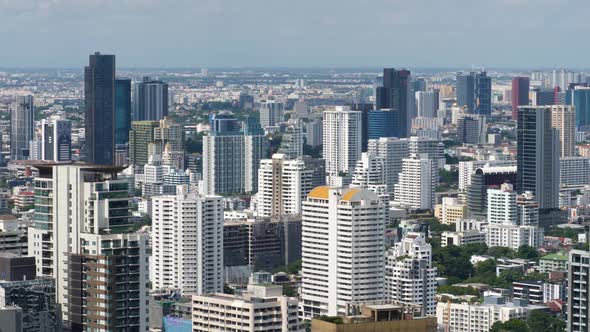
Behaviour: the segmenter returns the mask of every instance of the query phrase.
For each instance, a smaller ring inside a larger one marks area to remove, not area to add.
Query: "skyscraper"
[[[403,159],[409,157],[409,141],[405,139],[393,138],[382,138],[369,140],[368,152],[374,154],[383,161],[385,183],[390,194],[394,193],[394,186],[398,181],[399,175],[402,171],[402,167]]]
[[[390,109],[381,109],[377,110],[372,110],[368,112],[368,134],[367,136],[369,140],[374,139],[378,139],[382,137],[400,137],[401,131],[400,118],[399,111]]]
[[[402,204],[407,205],[414,209],[432,209],[434,205],[434,195],[435,189],[438,183],[438,168],[435,160],[429,159],[425,153],[418,155],[412,155],[412,157],[403,159],[402,171],[399,175],[399,182],[394,185],[394,196],[396,201]]]
[[[457,75],[456,87],[457,93],[457,101],[458,105],[467,109],[468,113],[484,115],[489,116],[491,113],[491,79],[484,70],[480,72],[471,72],[468,74],[463,73]]]
[[[39,137],[37,137],[33,144],[38,146],[39,154],[34,158],[38,160],[61,161],[67,161],[71,160],[71,122],[67,120],[54,119],[50,120],[41,120],[41,132]]]
[[[34,123],[34,111],[33,96],[28,95],[26,96],[17,96],[16,101],[12,108],[11,114],[10,141],[10,152],[11,160],[26,160],[29,156],[29,142],[33,139]]]
[[[129,139],[129,132],[131,128],[131,79],[116,79],[115,82],[115,145],[123,145],[128,143]]]
[[[522,106],[518,108],[517,131],[517,189],[520,193],[531,191],[535,196],[540,209],[550,209],[559,207],[558,195],[559,191],[559,135],[557,130],[552,127],[551,115],[551,108],[546,106]]]
[[[486,117],[481,115],[462,115],[458,120],[457,131],[458,141],[467,144],[486,144],[487,132]]]
[[[152,288],[162,290],[181,290],[183,294],[203,294],[223,291],[223,199],[218,196],[198,196],[194,194],[180,193],[176,195],[154,196],[152,206],[152,231],[151,235],[153,256],[152,273]]]
[[[384,261],[383,257],[386,210],[380,198],[369,190],[357,188],[344,189],[321,186],[312,190],[303,205],[302,238],[302,265],[301,312],[303,317],[308,319],[322,315],[345,315],[347,305],[356,302],[378,300],[383,298],[384,276]]]
[[[575,105],[576,119],[576,127],[586,131],[590,125],[590,87],[576,87],[572,90],[568,90],[568,98],[569,104]]]
[[[337,106],[335,110],[324,111],[323,116],[323,157],[326,162],[326,170],[327,182],[329,185],[334,184],[333,180],[340,176],[349,177],[351,176],[357,161],[361,155],[361,130],[362,120],[360,111],[351,111],[349,107],[343,106]]]
[[[86,113],[85,114],[85,127],[86,161],[92,164],[105,165],[110,165],[114,164],[115,150],[115,55],[104,55],[97,52],[89,57],[89,65],[85,67],[85,83],[84,88]]]
[[[400,132],[399,137],[410,137],[410,123],[412,118],[415,117],[414,112],[414,96],[411,81],[411,74],[409,70],[398,70],[391,68],[385,68],[383,72],[383,83],[381,87],[377,87],[376,92],[376,109],[393,109],[399,111],[399,120]]]
[[[133,119],[136,121],[148,120],[149,121],[159,121],[168,115],[168,84],[158,80],[152,80],[148,77],[144,77],[142,81],[135,84],[134,88],[133,107]]]
[[[560,157],[571,157],[576,156],[576,137],[575,139],[576,132],[576,114],[574,106],[560,105],[549,106],[551,110],[551,123],[553,128],[559,130],[560,152]]]
[[[435,118],[437,109],[435,108],[435,104],[437,104],[437,99],[435,103],[436,96],[434,91],[416,91],[415,94],[417,114],[418,117],[422,117]]]
[[[590,292],[590,252],[583,250],[572,250],[569,252],[568,273],[568,297],[567,309],[568,313],[567,330],[574,332],[586,332],[590,331],[589,314],[590,316],[590,307],[588,295]]]
[[[517,120],[518,106],[523,106],[529,104],[529,88],[530,82],[528,77],[512,77],[512,119]]]

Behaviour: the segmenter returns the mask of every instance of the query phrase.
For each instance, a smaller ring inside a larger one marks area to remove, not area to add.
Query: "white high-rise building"
[[[394,198],[396,202],[409,206],[414,209],[432,209],[434,204],[434,197],[435,189],[438,183],[438,170],[434,160],[429,159],[427,155],[423,154],[421,155],[403,159],[402,171],[399,176],[399,181],[395,186]]]
[[[399,175],[402,171],[402,167],[403,159],[409,157],[409,144],[407,140],[390,137],[384,137],[377,139],[372,139],[368,141],[368,152],[383,160],[385,183],[390,194],[394,192],[395,185],[398,181]]]
[[[459,178],[458,189],[461,191],[466,191],[468,186],[471,185],[471,178],[475,171],[479,168],[501,167],[510,166],[516,166],[516,160],[478,160],[476,161],[463,161],[459,162]]]
[[[179,290],[184,294],[200,294],[223,291],[223,199],[219,196],[200,196],[182,193],[177,195],[156,196],[152,198],[152,230],[151,234],[153,258],[151,266],[152,288],[156,290]]]
[[[502,184],[500,189],[487,189],[487,216],[489,224],[494,224],[517,225],[516,197],[516,193],[513,189],[513,185],[506,183]]]
[[[35,257],[38,276],[53,277],[56,282],[56,300],[62,313],[62,319],[69,324],[91,330],[116,330],[121,319],[129,329],[143,331],[147,330],[147,297],[149,236],[144,231],[133,231],[128,181],[117,179],[117,173],[123,169],[119,167],[80,164],[43,164],[35,165],[40,174],[35,180],[35,226],[28,229],[28,253]],[[97,290],[124,290],[112,298]],[[96,319],[90,317],[107,317],[116,311],[120,320]],[[97,292],[85,291],[95,288]]]
[[[260,103],[260,111],[259,109],[260,117],[260,124],[262,128],[265,128],[273,126],[283,121],[284,103],[277,101],[271,100],[267,100],[269,101],[264,101]]]
[[[302,224],[302,277],[301,298],[302,302],[300,312],[305,319],[325,315],[333,316],[345,314],[347,305],[354,302],[371,301],[384,298],[384,260],[383,256],[385,224],[387,219],[385,206],[379,197],[370,190],[355,188],[332,188],[325,186],[320,186],[311,191],[303,205]]]
[[[436,95],[434,91],[416,91],[415,94],[417,113],[417,117],[423,117],[432,118],[436,117],[436,112],[435,105],[437,104],[435,101]]]
[[[258,216],[263,217],[278,217],[284,215],[301,214],[301,209],[302,203],[312,188],[312,182],[313,170],[307,169],[303,159],[288,159],[284,154],[274,154],[271,159],[265,159],[261,160],[260,167],[258,171],[258,191],[256,199]]]
[[[585,250],[571,250],[569,254],[568,269],[568,302],[567,304],[568,312],[567,330],[574,332],[586,332],[590,331],[590,324],[589,320],[590,312],[589,296],[590,292],[590,252]]]
[[[305,124],[305,138],[306,144],[311,146],[316,147],[323,144],[323,133],[322,135],[323,128],[322,121],[318,119],[319,120],[314,120]]]
[[[347,177],[351,176],[357,161],[360,159],[362,146],[362,113],[359,111],[353,111],[347,106],[337,106],[335,110],[331,110],[323,112],[323,157],[326,163],[327,184],[332,185],[337,182],[336,178],[340,176]]]
[[[408,138],[408,145],[409,155],[415,155],[417,156],[421,155],[426,154],[428,158],[434,161],[434,163],[439,169],[444,167],[446,161],[444,153],[444,144],[439,140],[423,137],[411,136],[413,137]]]
[[[63,161],[69,161],[71,158],[71,122],[67,120],[63,120],[59,119],[44,120],[46,119],[41,120],[40,131],[30,143],[30,154],[29,159],[34,160]]]
[[[376,193],[380,197],[381,197],[386,205],[389,200],[389,194],[387,186],[385,183],[385,170],[383,161],[380,157],[376,157],[373,153],[362,153],[361,159],[358,161],[354,171],[352,180],[351,187],[356,187],[368,189]]]
[[[386,259],[385,291],[387,298],[399,303],[408,304],[415,304],[421,306],[423,315],[434,315],[436,310],[436,302],[435,298],[437,282],[436,281],[436,268],[432,266],[432,252],[431,245],[427,243],[424,237],[421,233],[409,232],[403,239],[387,252]]]
[[[303,133],[301,127],[293,125],[287,128],[287,129],[283,134],[281,144],[279,149],[279,153],[286,155],[290,159],[299,158],[303,156],[303,142],[304,144]]]

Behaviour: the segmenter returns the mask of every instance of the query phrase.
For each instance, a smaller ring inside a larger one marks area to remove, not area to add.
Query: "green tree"
[[[522,245],[524,246],[520,246],[516,254],[518,258],[527,259],[535,259],[539,257],[538,251],[534,247],[527,245]]]
[[[494,323],[490,331],[491,332],[529,332],[531,331],[528,327],[525,321],[518,319],[512,319],[505,322],[498,322]]]
[[[565,323],[560,319],[553,316],[546,312],[539,310],[535,310],[531,312],[527,321],[527,324],[531,331],[540,332],[560,332],[565,331]]]
[[[504,257],[509,258],[513,258],[516,256],[516,252],[512,249],[507,247],[490,247],[488,251],[488,255],[492,256],[495,258],[499,258]]]

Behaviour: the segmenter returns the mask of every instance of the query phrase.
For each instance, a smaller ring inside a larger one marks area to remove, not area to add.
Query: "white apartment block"
[[[513,303],[504,303],[503,298],[492,298],[491,302],[489,298],[485,298],[483,304],[476,303],[476,304],[461,303],[439,302],[436,307],[436,312],[437,322],[441,330],[452,332],[489,332],[492,326],[496,322],[505,322],[511,319],[526,319],[532,310],[542,310],[546,308],[545,306],[535,306],[533,305],[523,306]]]
[[[512,185],[506,183],[501,185],[501,189],[487,189],[487,218],[489,223],[492,224],[517,225],[516,197],[517,195]]]
[[[423,137],[412,136],[412,137],[405,139],[408,140],[408,151],[410,156],[414,155],[418,156],[426,154],[427,158],[433,160],[434,164],[440,169],[444,167],[446,160],[444,154],[444,144],[440,140]]]
[[[323,157],[326,163],[327,185],[333,185],[334,178],[342,174],[346,174],[351,176],[357,161],[361,157],[362,119],[362,113],[359,111],[351,111],[349,107],[345,106],[337,106],[335,110],[324,111],[323,116]]]
[[[528,245],[537,248],[543,244],[543,229],[536,226],[524,226],[500,224],[489,224],[486,228],[486,243],[488,247],[508,247],[518,251],[519,246]]]
[[[355,187],[368,189],[374,192],[383,199],[384,203],[388,205],[389,197],[389,192],[386,184],[385,183],[385,169],[383,161],[381,158],[377,157],[372,153],[362,153],[361,158],[357,163],[352,178],[351,187]]]
[[[560,188],[574,187],[578,187],[585,186],[590,184],[590,158],[584,157],[562,157],[559,162],[560,164]]]
[[[438,182],[438,169],[434,160],[430,159],[425,154],[403,159],[402,171],[399,176],[399,182],[395,184],[394,195],[395,201],[408,206],[414,209],[432,209],[434,202],[434,195],[436,186]]]
[[[305,320],[322,315],[332,316],[345,314],[347,305],[352,303],[382,299],[384,286],[384,235],[387,216],[385,206],[380,198],[370,190],[357,188],[335,188],[320,186],[311,191],[303,205],[302,224],[302,277],[300,314]]]
[[[152,198],[152,230],[151,235],[153,254],[151,267],[152,289],[157,290],[174,290],[178,289],[185,294],[199,294],[223,291],[223,199],[219,196],[198,196],[194,194],[179,194],[175,195],[156,196]]]
[[[389,192],[393,194],[394,190],[395,184],[398,183],[399,175],[402,171],[402,160],[409,157],[409,145],[408,140],[391,137],[381,137],[383,138],[369,140],[368,145],[368,152],[374,154],[383,161],[384,169],[385,183]]]
[[[287,332],[304,332],[305,330],[298,317],[298,299],[282,296],[282,286],[256,285],[249,285],[247,291],[237,295],[219,293],[204,295],[196,295],[192,297],[192,332],[235,331],[247,332],[264,331]]]
[[[569,254],[568,271],[568,301],[567,305],[568,311],[568,315],[567,330],[574,332],[586,332],[590,331],[590,325],[589,321],[590,315],[590,300],[589,296],[590,292],[590,252],[581,250],[571,250]]]
[[[288,159],[286,155],[282,154],[274,154],[271,159],[265,159],[261,160],[258,172],[258,192],[256,198],[258,216],[263,217],[271,217],[294,214],[301,214],[301,206],[307,195],[311,191],[312,171],[307,169],[303,159]]]
[[[420,305],[423,315],[435,315],[436,303],[435,297],[436,291],[436,268],[432,266],[432,252],[431,245],[427,243],[425,239],[421,233],[409,232],[403,239],[387,252],[386,256],[385,293],[387,298],[399,303]]]

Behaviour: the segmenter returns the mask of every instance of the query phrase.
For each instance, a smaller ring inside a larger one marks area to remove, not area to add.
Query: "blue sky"
[[[116,54],[118,67],[281,66],[346,67],[357,66],[370,67],[393,66],[422,67],[469,67],[473,65],[489,67],[590,67],[588,35],[590,31],[590,21],[587,17],[590,7],[589,0],[355,0],[136,0],[0,0],[0,67],[77,67],[85,64],[89,54],[96,50]]]

